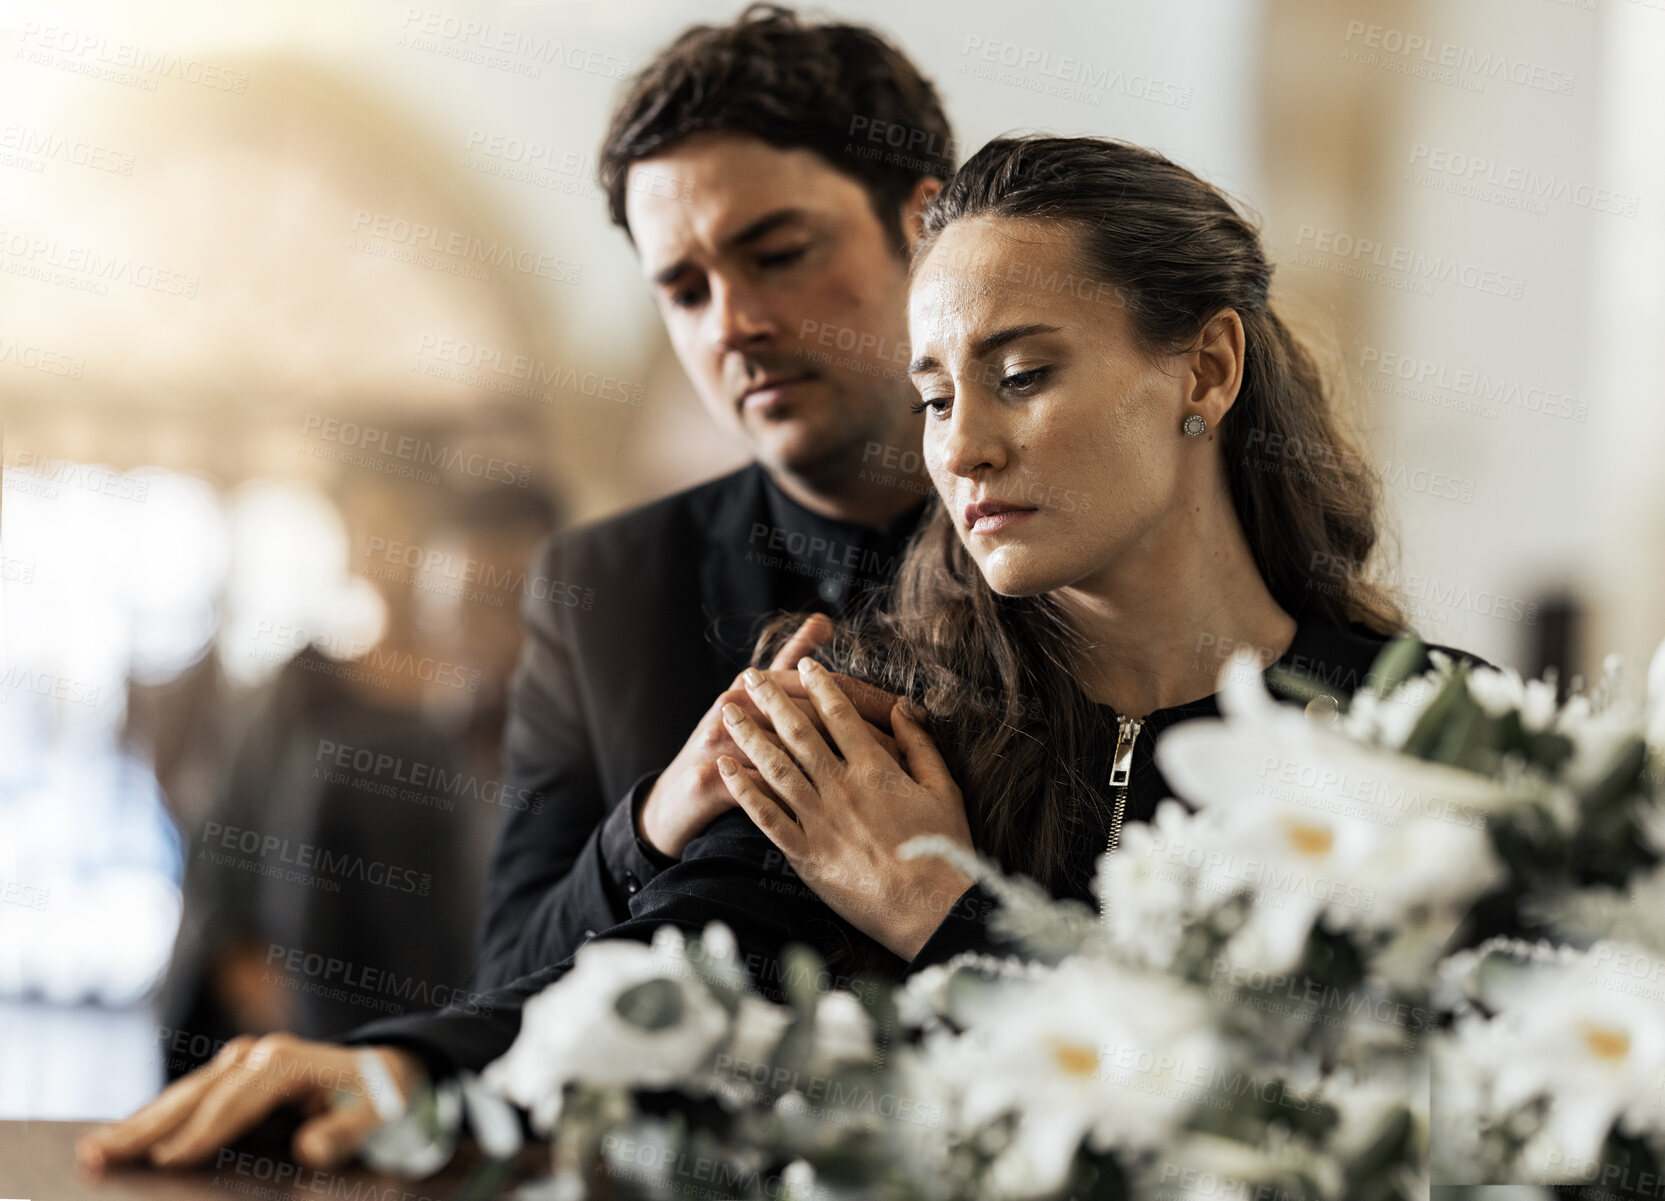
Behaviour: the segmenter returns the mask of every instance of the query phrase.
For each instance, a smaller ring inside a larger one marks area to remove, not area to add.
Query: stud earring
[[[1183,433],[1189,437],[1197,437],[1203,434],[1207,428],[1206,420],[1199,414],[1192,414],[1185,419],[1182,426]]]

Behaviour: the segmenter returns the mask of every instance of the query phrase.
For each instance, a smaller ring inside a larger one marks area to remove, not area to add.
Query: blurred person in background
[[[504,815],[543,802],[505,779],[502,767],[503,741],[511,680],[525,639],[521,605],[548,603],[557,584],[534,573],[534,559],[541,544],[561,523],[559,508],[544,490],[504,485],[470,491],[445,504],[415,572],[416,620],[422,642],[436,657],[479,673],[478,688],[435,688],[430,695],[429,716],[454,742],[471,778],[483,783],[470,792],[463,832],[466,841],[465,864],[469,872],[470,924],[476,919],[490,855]],[[410,550],[382,547],[373,555],[385,566],[413,560]]]
[[[348,530],[352,570],[374,588],[384,617],[374,640],[297,630],[290,641],[305,641],[266,690],[224,770],[211,812],[186,826],[187,856],[183,919],[161,1004],[169,1076],[190,1070],[201,1060],[179,1048],[207,1049],[239,1034],[286,1030],[317,1037],[341,1033],[379,1013],[428,1008],[436,998],[455,999],[466,981],[486,850],[503,807],[526,802],[502,785],[497,760],[508,671],[519,636],[516,603],[532,550],[556,525],[555,507],[543,493],[506,484],[459,496],[436,487],[350,468],[336,494]]]

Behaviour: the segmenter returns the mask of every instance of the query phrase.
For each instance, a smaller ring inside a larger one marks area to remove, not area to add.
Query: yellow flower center
[[[1052,1053],[1055,1064],[1065,1075],[1080,1076],[1090,1075],[1098,1069],[1099,1055],[1095,1048],[1077,1043],[1054,1041],[1052,1045]]]
[[[1285,824],[1286,833],[1295,850],[1301,854],[1316,857],[1328,854],[1334,845],[1334,834],[1329,827],[1286,819]]]
[[[1581,1022],[1580,1027],[1586,1047],[1597,1059],[1620,1060],[1627,1056],[1630,1046],[1630,1039],[1626,1031]]]

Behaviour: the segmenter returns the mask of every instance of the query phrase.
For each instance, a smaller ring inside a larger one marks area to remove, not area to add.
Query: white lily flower
[[[520,1032],[508,1052],[488,1066],[481,1078],[487,1086],[530,1110],[535,1128],[551,1133],[561,1111],[563,1089],[568,1082],[665,1087],[685,1078],[701,1066],[730,1029],[728,1014],[689,971],[681,932],[668,925],[657,930],[651,946],[621,939],[590,942],[578,951],[573,970],[525,1003]],[[665,1024],[649,1029],[625,1018],[616,1003],[631,988],[657,981],[667,987]]]
[[[1631,703],[1617,703],[1591,712],[1586,705],[1576,719],[1569,716],[1574,705],[1568,705],[1569,715],[1559,724],[1558,731],[1573,740],[1574,752],[1562,771],[1568,786],[1582,791],[1592,786],[1607,769],[1621,746],[1638,735],[1643,719]]]
[[[1665,755],[1665,641],[1662,641],[1652,657],[1648,673],[1648,717],[1645,737],[1650,747],[1659,755]]]
[[[1477,703],[1490,717],[1501,717],[1512,711],[1519,711],[1523,727],[1530,732],[1541,732],[1551,728],[1557,713],[1556,687],[1544,679],[1524,682],[1518,672],[1509,668],[1474,667],[1468,675],[1468,690]]]
[[[813,1058],[817,1065],[829,1066],[845,1063],[870,1061],[874,1051],[872,1024],[857,998],[851,992],[827,992],[818,997],[814,1022],[814,1043]]]
[[[1388,697],[1379,697],[1372,692],[1362,691],[1354,695],[1340,724],[1342,731],[1359,741],[1396,749],[1402,746],[1439,687],[1439,676],[1423,675],[1405,681]]]
[[[732,1019],[730,1036],[704,1072],[695,1072],[687,1082],[688,1090],[698,1094],[715,1095],[737,1108],[753,1103],[762,1090],[775,1052],[791,1020],[790,1011],[750,992],[739,997],[737,1010]]]
[[[1235,965],[1276,972],[1293,968],[1314,922],[1323,916],[1333,928],[1403,932],[1411,914],[1457,914],[1495,882],[1501,870],[1483,832],[1483,816],[1509,802],[1508,794],[1493,780],[1361,743],[1272,700],[1258,677],[1223,674],[1221,704],[1225,718],[1190,721],[1165,733],[1155,749],[1158,765],[1174,789],[1203,812],[1189,830],[1197,844],[1186,853],[1198,865],[1202,890],[1223,894],[1247,888],[1257,901],[1227,950]],[[1442,919],[1427,930],[1430,939],[1449,932]],[[1439,943],[1423,947],[1406,962],[1430,956]]]
[[[750,1066],[769,1062],[791,1021],[791,1011],[752,993],[740,995],[737,1011],[733,1020],[733,1032],[726,1053],[736,1065]]]
[[[1100,959],[1076,956],[1036,980],[1006,984],[979,1021],[958,1038],[932,1039],[927,1045],[934,1067],[958,1083],[961,1121],[973,1132],[1009,1113],[1020,1115],[1012,1140],[1001,1149],[986,1179],[992,1193],[1004,1197],[1044,1196],[1060,1187],[1084,1137],[1095,1150],[1143,1150],[1163,1145],[1223,1065],[1224,1051],[1208,1005],[1197,992],[1170,978],[1129,970]]]
[[[1094,886],[1106,939],[1129,963],[1157,970],[1170,969],[1189,924],[1199,915],[1196,873],[1182,860],[1167,855],[1169,848],[1184,847],[1192,841],[1189,830],[1194,818],[1175,800],[1161,801],[1151,823],[1135,823],[1124,827],[1119,852],[1101,856]]]
[[[1416,1121],[1425,1129],[1429,1120],[1428,1105],[1429,1088],[1425,1072],[1419,1071],[1414,1079],[1409,1070],[1389,1070],[1385,1061],[1365,1076],[1351,1071],[1338,1072],[1326,1078],[1317,1090],[1322,1099],[1335,1106],[1340,1121],[1330,1140],[1335,1153],[1345,1158],[1352,1158],[1364,1152],[1380,1133],[1384,1122],[1400,1108],[1410,1108]],[[1419,1067],[1426,1069],[1426,1060]]]
[[[785,1201],[810,1201],[824,1191],[818,1184],[815,1170],[811,1164],[801,1158],[792,1161],[782,1170],[781,1179]]]
[[[1658,1099],[1665,1084],[1665,1007],[1629,969],[1631,964],[1652,962],[1641,949],[1603,942],[1581,954],[1563,954],[1497,973],[1483,989],[1486,1002],[1497,1014],[1489,1023],[1472,1018],[1459,1023],[1442,1081],[1455,1077],[1466,1096],[1484,1098],[1485,1120],[1495,1123],[1540,1098],[1548,1104],[1541,1125],[1530,1132],[1520,1157],[1522,1167],[1539,1181],[1580,1180],[1598,1156],[1609,1129],[1617,1120],[1632,1133],[1661,1128]]]

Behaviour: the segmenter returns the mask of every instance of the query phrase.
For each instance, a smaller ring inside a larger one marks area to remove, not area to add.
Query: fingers
[[[781,744],[812,782],[821,783],[836,762],[833,753],[813,722],[779,686],[760,672],[749,670],[742,677],[750,697],[769,721]],[[754,758],[754,762],[771,782],[775,783],[766,765]]]
[[[352,1156],[381,1121],[355,1059],[358,1051],[307,1042],[287,1035],[270,1035],[258,1040],[246,1037],[232,1041],[213,1063],[175,1084],[125,1122],[87,1135],[77,1146],[78,1159],[94,1173],[111,1164],[146,1157],[161,1167],[196,1164],[236,1139],[284,1102],[298,1101],[306,1111],[321,1112],[298,1130],[293,1149],[298,1160],[311,1167],[331,1167]],[[394,1085],[407,1094],[420,1069],[414,1060],[382,1048]],[[338,1108],[325,1108],[343,1092],[347,1102]]]
[[[795,861],[805,846],[805,836],[802,828],[742,770],[736,761],[723,755],[717,762],[725,783],[736,802],[759,828],[787,857],[789,862]]]
[[[769,666],[770,670],[792,670],[800,658],[810,655],[833,637],[835,630],[831,619],[825,615],[817,613],[809,616],[798,628],[785,645],[771,660]]]
[[[427,1076],[423,1064],[408,1052],[384,1046],[347,1050],[324,1046],[316,1049],[319,1056],[350,1057],[352,1088],[313,1093],[315,1116],[298,1129],[292,1147],[294,1158],[305,1166],[320,1169],[334,1168],[355,1155],[380,1124],[407,1110],[412,1093]],[[349,1075],[345,1066],[336,1077]]]
[[[738,746],[758,769],[763,780],[800,818],[818,804],[818,794],[793,758],[736,705],[730,704],[724,708],[725,727]]]
[[[251,1048],[242,1063],[228,1071],[213,1083],[177,1130],[151,1148],[151,1160],[162,1167],[195,1164],[253,1127],[275,1108],[315,1082],[297,1066],[292,1048],[294,1040],[285,1035],[264,1036]]]
[[[868,761],[875,757],[880,748],[872,736],[871,727],[826,669],[812,659],[804,658],[798,664],[801,679],[814,701],[823,723],[839,752],[847,762]]]
[[[868,722],[868,730],[877,743],[898,766],[903,764],[903,756],[894,737]]]
[[[172,1133],[188,1118],[204,1095],[241,1061],[256,1040],[246,1036],[230,1041],[211,1062],[173,1084],[122,1122],[98,1128],[78,1141],[76,1149],[79,1162],[89,1171],[98,1172],[111,1165],[146,1157],[154,1145]]]
[[[890,730],[892,710],[899,699],[896,695],[876,686],[839,673],[829,673],[831,678],[864,718],[885,730]]]
[[[931,791],[940,794],[946,789],[957,790],[957,786],[941,753],[926,731],[910,716],[904,704],[900,702],[895,707],[892,722],[897,744],[904,757],[903,764],[915,781]]]
[[[722,705],[729,703],[737,704],[767,730],[773,727],[768,716],[757,704],[747,691],[742,678],[737,679],[735,686],[720,695],[714,707],[720,719]],[[822,720],[813,703],[804,691],[795,671],[789,674],[799,694],[794,696],[791,691],[783,688],[799,709],[816,727],[818,733],[823,731]]]
[[[308,1168],[321,1169],[334,1168],[352,1157],[381,1122],[374,1106],[361,1096],[342,1106],[330,1109],[303,1124],[296,1133],[292,1149],[296,1160]]]
[[[865,718],[888,731],[892,709],[898,697],[875,686],[839,673],[830,673],[832,678]],[[807,698],[809,694],[793,662],[791,670],[769,670],[761,673],[791,697]],[[744,690],[743,676],[735,681],[734,688]]]

